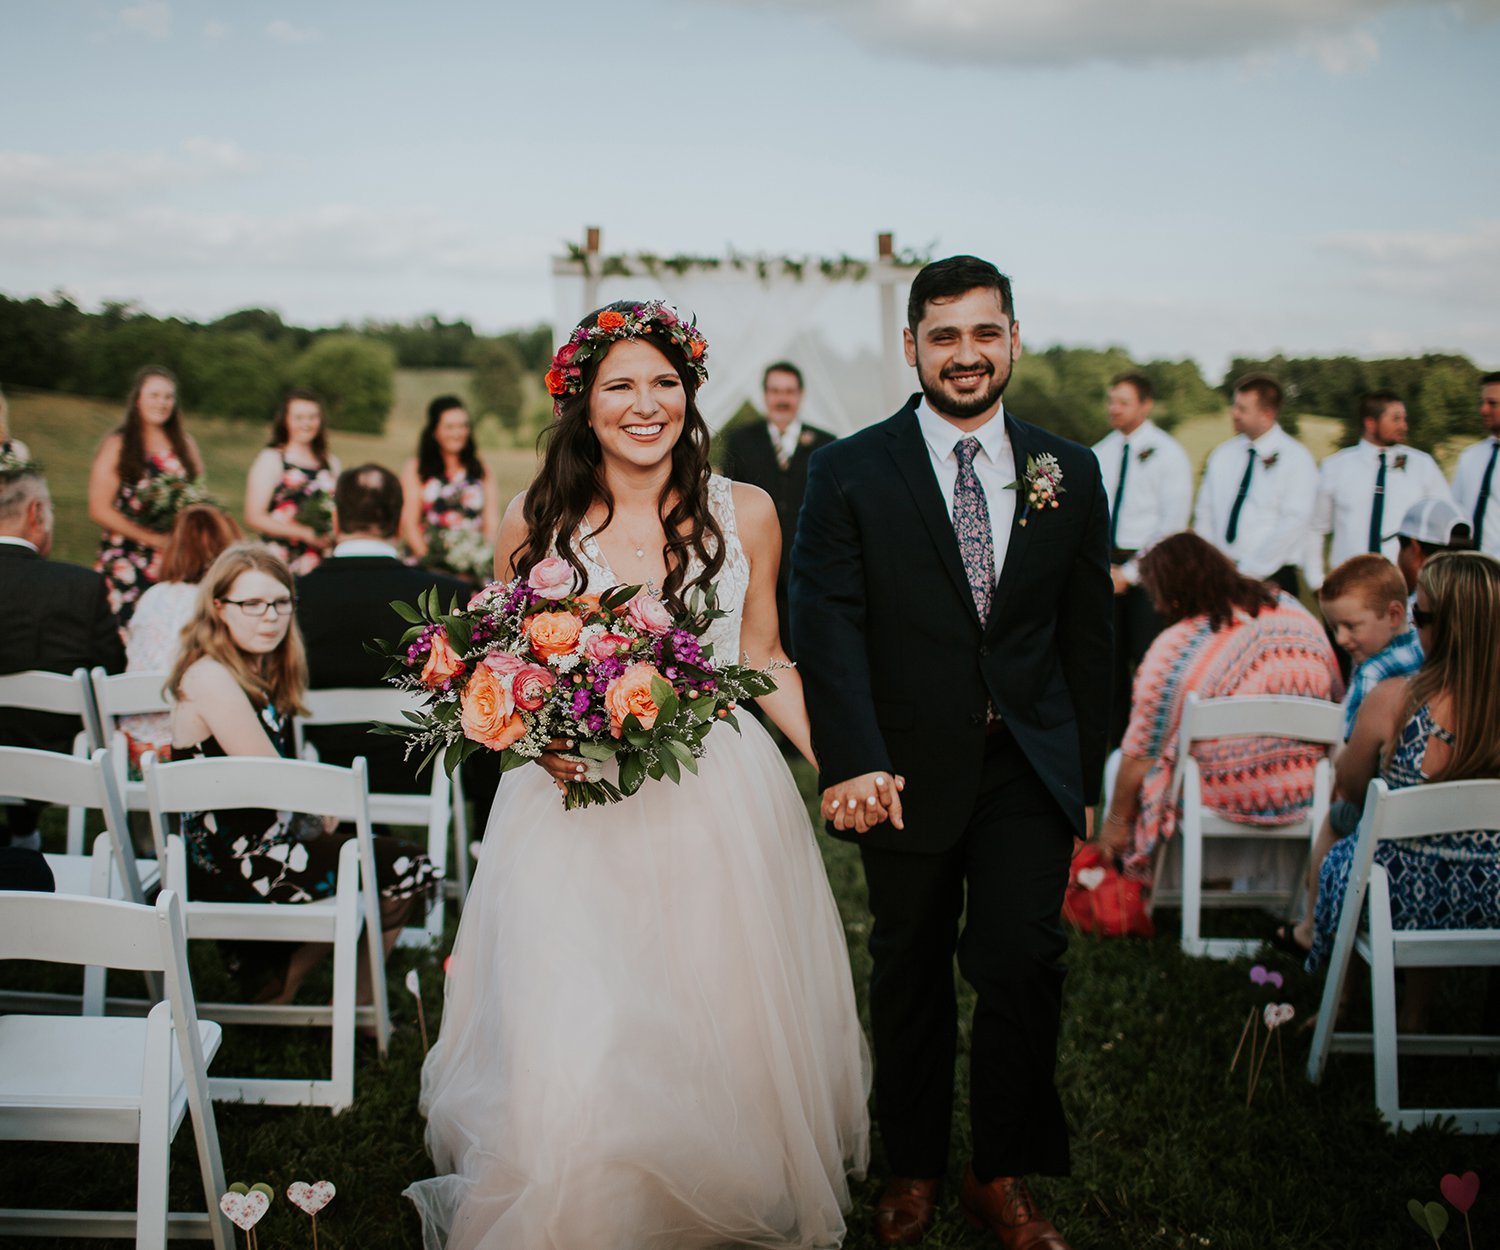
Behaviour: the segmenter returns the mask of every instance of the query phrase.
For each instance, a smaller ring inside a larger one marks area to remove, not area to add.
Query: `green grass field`
[[[1301,1075],[1321,985],[1276,956],[1298,1015],[1285,1034],[1286,1089],[1273,1065],[1248,1110],[1242,1076],[1226,1072],[1248,1009],[1265,998],[1247,979],[1248,961],[1222,963],[1182,957],[1166,916],[1163,935],[1151,941],[1073,939],[1058,1078],[1073,1129],[1074,1176],[1037,1185],[1038,1197],[1077,1249],[1347,1250],[1428,1245],[1406,1212],[1407,1199],[1437,1200],[1441,1175],[1476,1170],[1489,1186],[1500,1184],[1500,1144],[1436,1130],[1390,1136],[1374,1115],[1369,1060],[1336,1056],[1322,1088],[1308,1088]],[[408,968],[420,969],[428,1027],[436,1028],[442,1009],[440,957],[399,952],[391,966],[392,1008],[401,1029],[384,1064],[361,1042],[356,1106],[337,1119],[322,1111],[219,1106],[217,1113],[228,1179],[265,1180],[281,1192],[291,1180],[332,1179],[340,1193],[318,1222],[321,1247],[398,1250],[421,1245],[417,1221],[398,1193],[412,1179],[430,1174],[416,1102],[422,1053],[413,1001],[400,987]],[[83,486],[97,439],[119,419],[115,405],[69,397],[12,395],[12,427],[47,465],[58,506],[58,555],[81,562],[91,560],[97,531],[86,519]],[[0,1144],[1,1202],[101,1208],[131,1203],[135,1156],[124,1147]],[[372,458],[396,468],[411,451],[425,399],[462,381],[452,374],[405,372],[399,378],[397,411],[384,438],[335,437],[334,449],[346,465]],[[224,1069],[319,1073],[327,1055],[323,1033],[231,1029],[220,1061]],[[213,488],[227,505],[237,508],[245,470],[264,437],[264,427],[198,420],[191,425],[207,456]],[[869,972],[863,886],[855,848],[820,836],[825,862],[843,916],[862,1011]],[[1500,1102],[1493,1061],[1417,1060],[1403,1066],[1403,1081],[1437,1101]],[[964,1224],[953,1203],[969,1137],[960,1115],[944,1213],[925,1244],[938,1250],[994,1245]],[[257,1230],[264,1250],[310,1245],[306,1218],[279,1199]],[[534,462],[530,452],[502,449],[498,430],[484,429],[485,454],[507,493],[524,485]],[[1455,979],[1446,984],[1439,1027],[1475,1029],[1480,991],[1475,981]],[[874,1248],[868,1213],[883,1173],[878,1137],[871,1178],[856,1185],[848,1248]],[[188,1208],[197,1201],[191,1133],[182,1132],[173,1152],[173,1203]],[[1226,418],[1215,414],[1178,427],[1197,464],[1229,432]],[[225,974],[211,945],[194,947],[194,980],[204,998],[223,995]],[[1474,1210],[1475,1246],[1500,1244],[1500,1216],[1492,1199]],[[1335,443],[1335,423],[1304,419],[1302,437],[1321,455]],[[1231,913],[1227,931],[1254,932],[1264,920]],[[0,979],[35,984],[38,970],[7,966]],[[60,849],[61,822],[54,812],[45,826],[50,848]],[[1463,1246],[1463,1229],[1455,1224],[1442,1244]],[[799,785],[811,799],[810,770],[798,768]],[[967,1077],[961,1054],[959,1106]]]

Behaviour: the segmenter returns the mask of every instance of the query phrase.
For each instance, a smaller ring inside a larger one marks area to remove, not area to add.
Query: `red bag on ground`
[[[1087,843],[1080,848],[1072,860],[1068,885],[1062,909],[1063,918],[1081,931],[1108,936],[1154,936],[1154,925],[1145,905],[1145,887],[1142,882],[1124,877],[1096,843]]]

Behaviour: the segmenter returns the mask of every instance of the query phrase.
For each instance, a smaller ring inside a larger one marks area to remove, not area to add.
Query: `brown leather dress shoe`
[[[881,1245],[912,1245],[920,1242],[934,1221],[941,1187],[940,1179],[893,1177],[888,1180],[875,1209],[875,1225],[877,1238]]]
[[[999,1177],[981,1186],[971,1167],[966,1173],[958,1202],[970,1223],[977,1229],[987,1229],[997,1237],[1004,1250],[1071,1250],[1052,1224],[1041,1215],[1024,1181],[1013,1177]]]

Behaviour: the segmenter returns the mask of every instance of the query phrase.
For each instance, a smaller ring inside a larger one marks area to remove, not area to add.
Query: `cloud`
[[[300,27],[285,19],[278,18],[270,22],[266,28],[266,36],[276,42],[295,45],[311,42],[319,38],[319,32],[310,28]]]
[[[1493,322],[1494,291],[1500,287],[1500,220],[1478,220],[1461,229],[1371,230],[1344,232],[1322,240],[1322,249],[1346,265],[1344,281],[1364,294],[1390,299],[1390,317],[1398,317],[1405,302],[1415,299],[1457,310],[1483,310]]]
[[[65,158],[32,152],[0,150],[0,218],[10,214],[92,211],[149,189],[155,195],[167,186],[200,184],[227,175],[253,171],[256,163],[233,142],[197,136],[184,141],[176,153],[157,150],[139,152],[109,151]]]
[[[170,36],[172,27],[172,15],[170,7],[164,0],[143,0],[139,3],[122,8],[116,15],[117,27],[124,31],[141,34],[156,40],[163,40]]]
[[[1240,57],[1290,49],[1312,57],[1333,73],[1348,73],[1371,65],[1379,51],[1366,23],[1396,11],[1430,8],[1430,0],[1207,0],[1005,0],[1004,4],[988,0],[719,0],[749,8],[790,10],[841,28],[857,42],[878,51],[926,60],[1017,66],[1057,67],[1092,62],[1133,65]],[[1443,7],[1460,18],[1489,20],[1500,14],[1500,0],[1451,0]]]
[[[210,20],[205,23],[202,30],[202,37],[206,43],[219,43],[225,40],[230,34],[230,28],[226,23],[216,20]]]

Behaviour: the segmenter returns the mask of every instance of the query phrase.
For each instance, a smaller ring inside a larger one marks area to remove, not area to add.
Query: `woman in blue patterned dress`
[[[294,575],[302,576],[316,567],[333,543],[333,491],[340,468],[338,460],[328,453],[322,400],[315,392],[301,387],[288,390],[275,417],[267,445],[257,456],[250,469],[245,491],[245,513],[248,526],[289,565]]]
[[[193,483],[203,476],[203,461],[195,442],[183,427],[174,374],[159,366],[146,366],[134,378],[122,424],[104,438],[96,452],[89,479],[88,513],[104,529],[95,568],[105,576],[110,604],[124,627],[142,593],[155,581],[161,550],[166,546],[176,511],[150,502],[151,493],[163,483]]]
[[[1345,794],[1363,794],[1370,778],[1377,774],[1392,788],[1463,779],[1500,777],[1500,576],[1500,562],[1478,552],[1452,552],[1431,557],[1418,575],[1414,617],[1427,660],[1415,676],[1391,678],[1377,686],[1362,703],[1353,734],[1337,762],[1338,787]],[[1393,924],[1396,929],[1500,928],[1500,828],[1438,835],[1377,845],[1375,858],[1389,873]],[[1357,837],[1338,842],[1325,859],[1320,875],[1312,951],[1306,964],[1311,971],[1331,952]],[[1402,1009],[1403,1027],[1417,1024],[1424,1014],[1425,978],[1410,976]]]
[[[499,526],[499,496],[475,445],[470,418],[458,396],[446,395],[432,400],[419,444],[418,455],[404,466],[401,477],[404,500],[401,527],[402,540],[418,562],[482,584],[492,576],[494,542]]]

